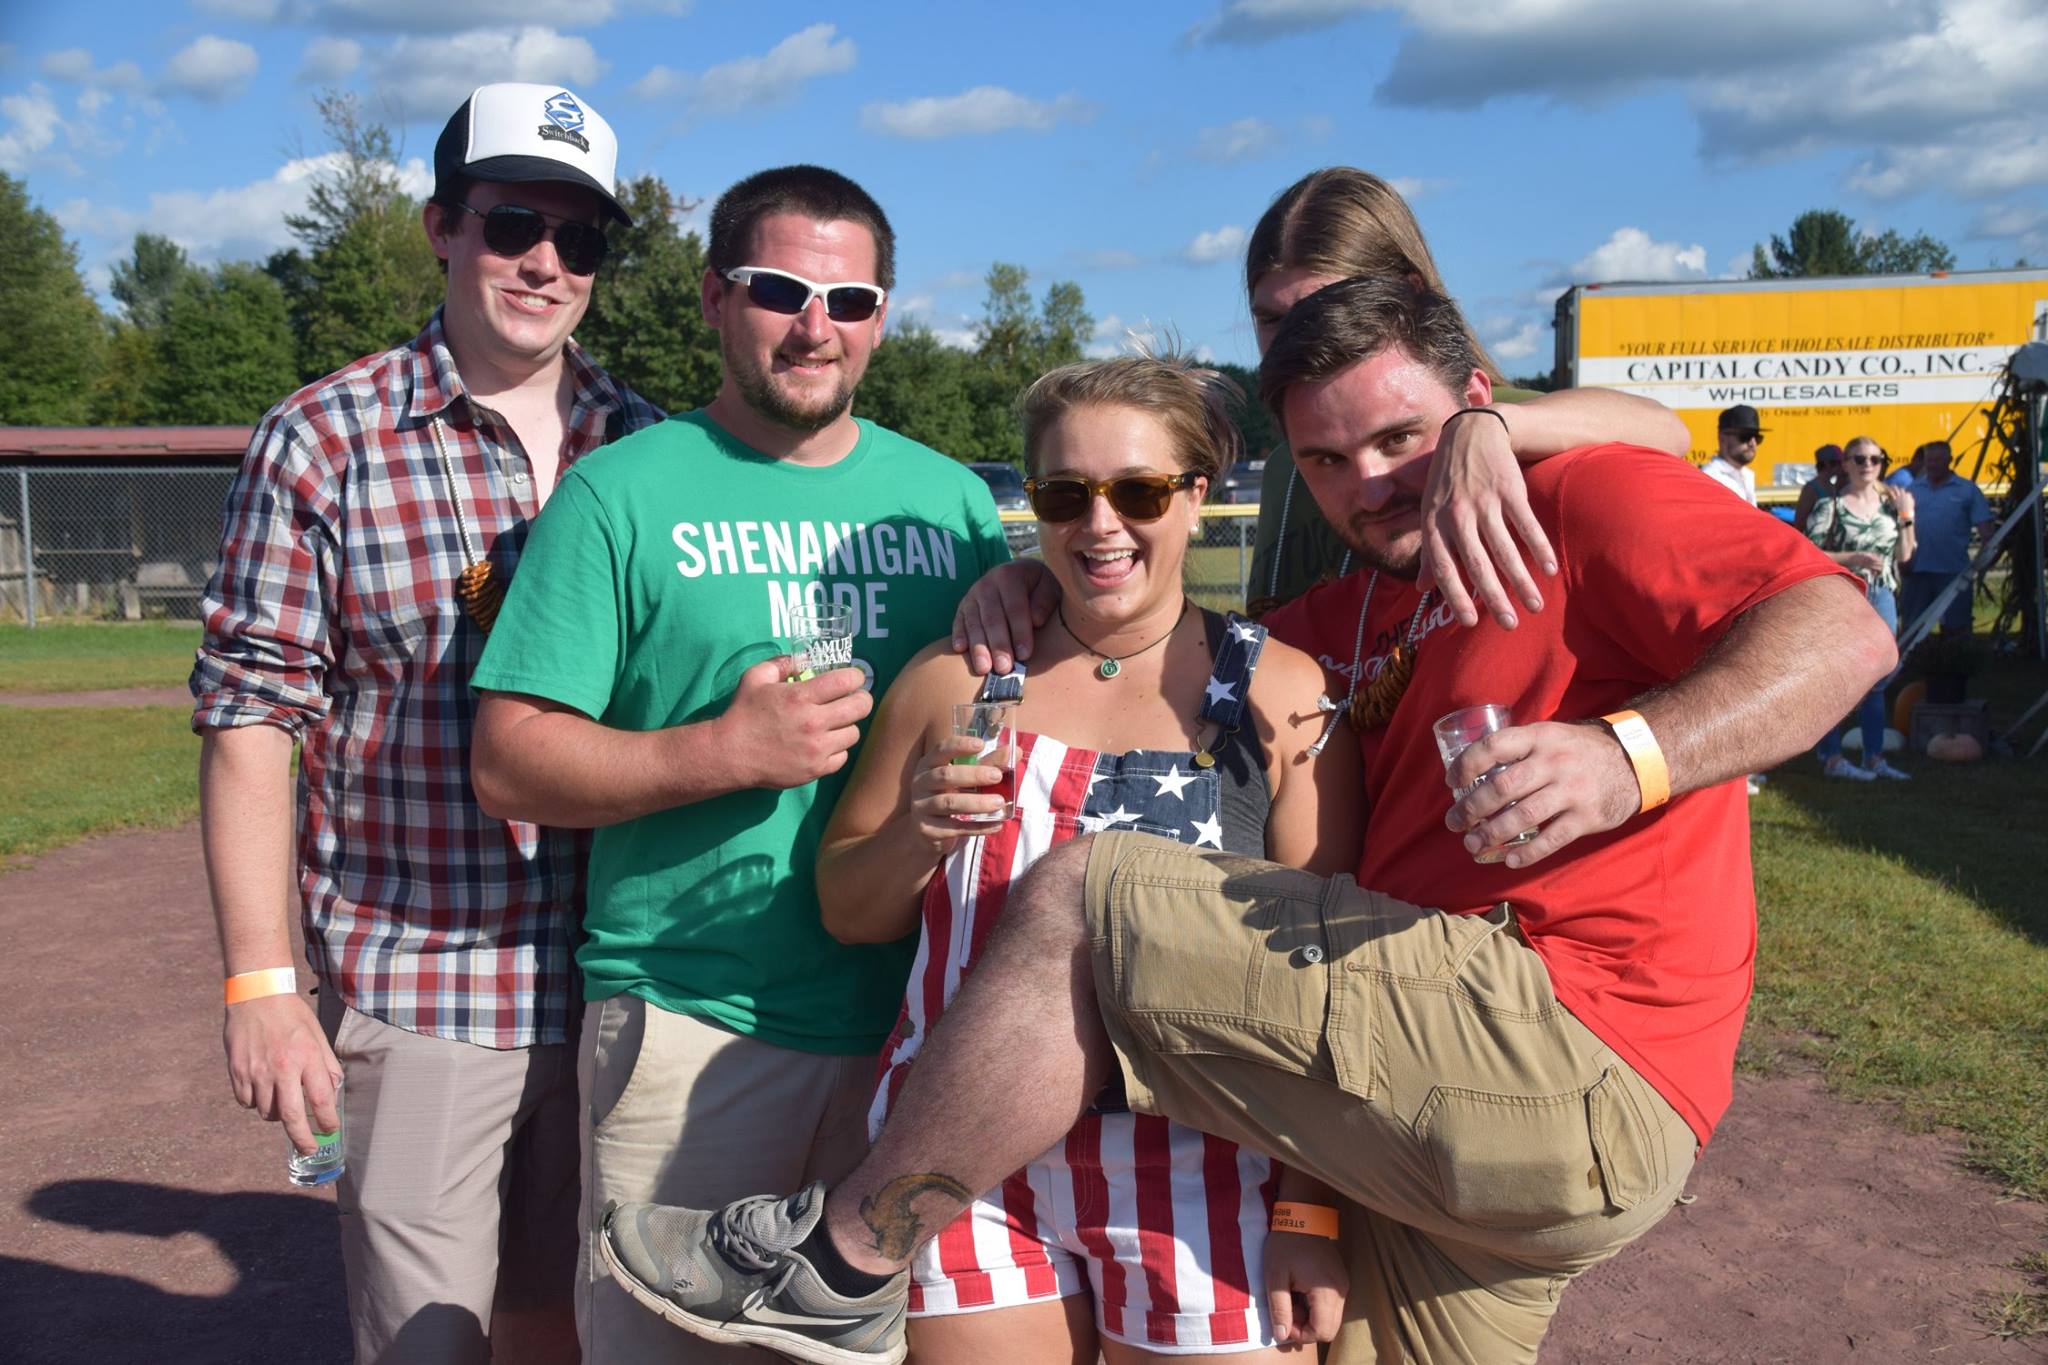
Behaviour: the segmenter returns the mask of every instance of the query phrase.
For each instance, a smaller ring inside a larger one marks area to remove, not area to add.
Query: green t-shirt
[[[1321,513],[1304,483],[1299,479],[1291,451],[1283,442],[1268,452],[1262,476],[1258,521],[1246,595],[1249,612],[1256,615],[1293,600],[1320,582],[1340,576],[1347,564],[1348,549]],[[1538,396],[1535,391],[1500,385],[1492,391],[1496,403],[1518,403]]]
[[[524,693],[563,703],[614,728],[643,731],[712,719],[723,711],[743,669],[785,651],[788,608],[814,590],[854,606],[857,660],[871,670],[877,697],[918,649],[948,631],[957,600],[977,577],[1009,555],[987,486],[965,466],[864,420],[853,451],[828,468],[786,464],[744,446],[700,411],[673,417],[587,456],[568,471],[537,521],[473,681],[479,689]],[[838,773],[793,791],[745,790],[595,831],[579,962],[590,1001],[629,992],[672,1012],[695,1014],[775,1045],[824,1054],[876,1052],[894,1020],[914,944],[841,946],[822,928],[814,881],[815,848],[852,763]]]

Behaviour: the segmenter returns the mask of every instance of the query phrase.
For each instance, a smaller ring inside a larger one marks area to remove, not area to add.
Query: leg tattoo
[[[935,1172],[899,1176],[860,1201],[859,1214],[870,1232],[873,1251],[897,1263],[909,1259],[916,1248],[959,1212],[957,1208],[948,1210],[946,1216],[928,1230],[915,1205],[923,1195],[938,1195],[962,1207],[972,1202],[975,1193],[954,1178]]]

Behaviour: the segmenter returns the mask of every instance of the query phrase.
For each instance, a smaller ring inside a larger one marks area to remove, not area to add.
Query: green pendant
[[[1115,678],[1121,673],[1120,662],[1114,658],[1104,658],[1098,667],[1097,671],[1099,676],[1106,680]]]

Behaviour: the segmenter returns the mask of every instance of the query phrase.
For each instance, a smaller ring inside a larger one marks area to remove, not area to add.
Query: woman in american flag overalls
[[[980,681],[942,640],[916,657],[885,697],[818,858],[825,925],[846,941],[892,942],[922,923],[922,936],[900,1020],[884,1051],[870,1129],[878,1128],[927,1032],[970,971],[1011,884],[1050,846],[1080,833],[1124,829],[1331,873],[1351,868],[1362,822],[1355,746],[1341,741],[1314,755],[1324,674],[1309,656],[1270,640],[1256,623],[1192,606],[1182,576],[1203,495],[1232,457],[1238,441],[1223,406],[1228,381],[1181,358],[1136,356],[1066,367],[1039,379],[1022,404],[1041,554],[1064,592],[1057,622],[1043,632],[1029,669]],[[1334,1242],[1267,1229],[1274,1196],[1329,1203],[1313,1183],[1256,1153],[1158,1117],[1132,1114],[1109,1092],[1060,1144],[986,1194],[924,1249],[912,1267],[910,1346],[917,1362],[1049,1362],[1226,1357],[1239,1364],[1278,1356],[1269,1293],[1332,1327],[1345,1285]],[[974,699],[1013,701],[1019,753],[1003,794],[981,791],[1006,775],[971,762],[980,745],[951,735],[954,704]],[[1000,808],[1013,785],[1016,814],[979,828],[957,818]]]

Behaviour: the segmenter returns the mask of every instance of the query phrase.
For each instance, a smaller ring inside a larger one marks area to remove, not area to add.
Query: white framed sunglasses
[[[867,321],[878,312],[887,294],[878,285],[862,282],[818,283],[785,271],[744,265],[726,270],[723,277],[744,287],[751,302],[769,311],[792,315],[802,313],[814,298],[824,297],[827,317],[836,322],[849,323]]]

